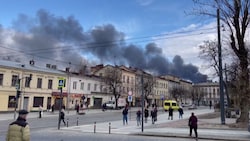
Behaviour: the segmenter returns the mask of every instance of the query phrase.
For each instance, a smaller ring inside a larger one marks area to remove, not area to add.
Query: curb
[[[186,135],[175,133],[163,133],[161,134],[153,132],[149,132],[145,133],[131,133],[130,135],[146,136],[161,137],[169,137],[184,138],[188,138],[193,139],[191,138],[195,139],[194,137],[190,137]],[[249,139],[232,138],[228,138],[215,136],[206,136],[202,135],[201,137],[198,137],[198,139],[214,140],[227,141],[249,141]]]

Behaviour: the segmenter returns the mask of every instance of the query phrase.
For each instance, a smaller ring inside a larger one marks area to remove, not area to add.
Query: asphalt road
[[[68,126],[76,126],[78,122],[78,125],[90,124],[94,124],[94,122],[104,122],[113,121],[122,120],[122,117],[121,110],[115,110],[111,112],[110,111],[106,112],[102,112],[100,109],[100,112],[96,113],[92,113],[81,115],[67,115],[66,113],[65,119],[66,123],[68,120]],[[29,124],[32,131],[34,131],[49,128],[58,128],[58,114],[55,114],[47,117],[37,118],[30,118],[28,117],[27,121]],[[5,135],[8,127],[9,123],[13,122],[13,120],[1,120],[0,123],[0,136]],[[131,114],[132,115],[131,118],[135,119],[135,112],[132,111]],[[61,127],[64,126],[62,122],[61,123]]]

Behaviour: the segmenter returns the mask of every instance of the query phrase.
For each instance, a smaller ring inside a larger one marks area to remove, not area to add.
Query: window
[[[84,90],[84,82],[81,82],[81,84],[80,89],[83,90]]]
[[[34,107],[40,107],[38,106],[43,105],[43,99],[45,98],[41,97],[34,97],[33,106]]]
[[[125,83],[125,75],[123,75],[123,83]]]
[[[88,82],[88,90],[90,90],[91,86],[90,82],[89,84]]]
[[[15,96],[9,96],[8,104],[8,108],[15,108]]]
[[[30,87],[30,77],[25,77],[25,87]]]
[[[101,93],[103,89],[103,85],[101,85],[100,87],[100,91]]]
[[[18,78],[19,80],[18,75],[12,75],[12,81],[11,86],[14,87],[15,87],[18,82]]]
[[[3,83],[3,74],[0,74],[0,84],[2,87]]]
[[[129,83],[129,75],[127,78],[127,83]]]
[[[77,88],[77,81],[74,81],[73,84],[73,89],[76,90]]]
[[[48,82],[48,89],[52,89],[53,85],[53,80],[49,79]]]
[[[94,91],[98,90],[97,89],[97,84],[94,84]]]
[[[37,81],[37,88],[42,88],[42,78],[38,78]]]

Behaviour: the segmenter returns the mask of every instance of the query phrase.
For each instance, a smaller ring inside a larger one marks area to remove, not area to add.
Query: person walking
[[[156,103],[154,109],[155,116],[155,120],[154,120],[156,123],[157,119],[157,115],[158,111]]]
[[[189,119],[190,134],[189,134],[191,138],[192,134],[192,130],[194,129],[196,140],[198,139],[198,135],[197,130],[198,126],[197,122],[198,124],[198,119],[197,118],[194,114],[192,111],[190,118]]]
[[[43,107],[40,105],[39,106],[39,118],[42,118]]]
[[[128,114],[128,110],[127,106],[123,109],[122,113],[123,117],[123,125],[125,125],[125,123],[128,124],[128,118],[127,120],[128,116],[127,118]]]
[[[147,122],[147,121],[149,114],[148,108],[145,108],[144,112],[145,122],[146,124]]]
[[[151,114],[152,124],[154,124],[156,120],[156,112],[154,108],[151,110]]]
[[[141,113],[140,108],[136,113],[137,126],[140,126],[141,124]]]
[[[54,113],[54,107],[55,109],[54,105],[54,103],[51,108],[51,112]]]
[[[179,114],[179,119],[182,119],[184,117],[182,115],[184,114],[183,110],[184,109],[180,106],[178,110]]]
[[[212,109],[212,101],[209,101],[209,108]]]
[[[170,119],[173,120],[173,109],[170,105],[169,109],[169,113],[168,120]]]
[[[103,103],[102,108],[103,113],[107,108],[106,103]]]
[[[66,125],[65,118],[65,113],[63,108],[61,111],[60,118],[60,120],[63,121],[64,125]]]
[[[28,123],[26,122],[27,116],[27,115],[29,112],[25,110],[20,110],[19,113],[19,115],[16,121],[12,122],[9,126],[6,137],[6,141],[30,141],[30,129]]]

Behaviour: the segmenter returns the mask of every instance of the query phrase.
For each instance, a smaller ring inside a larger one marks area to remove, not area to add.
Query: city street
[[[45,141],[54,140],[63,141],[72,140],[76,141],[85,140],[91,140],[115,141],[120,140],[124,141],[128,140],[135,141],[146,140],[144,141],[155,140],[165,140],[166,138],[170,141],[173,140],[184,141],[195,140],[188,136],[189,129],[180,125],[187,125],[187,119],[190,115],[191,112],[195,112],[197,116],[206,114],[213,113],[213,110],[208,109],[205,107],[201,107],[198,109],[190,110],[186,110],[182,121],[178,117],[178,112],[174,112],[174,120],[167,120],[168,112],[158,111],[158,121],[154,124],[151,123],[151,119],[150,117],[148,123],[144,123],[144,132],[141,132],[141,126],[136,126],[135,115],[135,111],[140,108],[134,108],[130,111],[128,116],[129,120],[128,125],[123,126],[121,116],[121,110],[110,110],[103,112],[99,109],[97,109],[86,111],[86,114],[82,115],[76,115],[75,111],[66,112],[66,119],[68,118],[69,127],[67,127],[62,124],[60,130],[57,129],[58,121],[58,114],[57,112],[53,114],[49,113],[45,113],[43,118],[39,119],[36,112],[29,114],[28,122],[29,122],[31,129],[31,139],[37,141]],[[233,141],[238,140],[246,141],[250,136],[249,132],[245,131],[235,130],[209,129],[209,124],[206,129],[199,128],[198,132],[199,136],[199,140],[225,140],[229,139]],[[0,120],[1,131],[0,134],[0,140],[4,140],[6,132],[8,125],[12,121],[13,114],[2,114]],[[214,119],[211,125],[212,125],[218,122],[218,119]],[[204,119],[200,119],[200,124],[203,124]],[[77,116],[78,118],[78,127],[77,124]],[[229,118],[227,122],[230,122]]]
[[[143,136],[128,135],[114,134],[102,134],[96,133],[98,134],[88,133],[77,132],[71,131],[59,130],[52,128],[43,130],[36,131],[32,131],[31,134],[31,141],[167,141],[194,141],[194,139],[192,138],[164,137]],[[4,141],[5,139],[2,135],[0,138],[1,141]],[[212,140],[198,140],[201,141],[214,141]]]
[[[77,115],[75,111],[65,112],[66,114],[65,121],[67,122],[68,120],[68,126],[76,126],[78,121],[78,125],[94,124],[94,122],[101,123],[101,122],[105,122],[121,120],[122,117],[121,112],[123,110],[107,110],[104,112],[100,109],[92,109],[90,110],[85,110],[86,114],[81,115]],[[57,130],[58,124],[58,111],[54,112],[56,113],[44,112],[44,116],[40,119],[39,117],[38,119],[38,112],[33,112],[29,113],[28,118],[27,120],[30,126],[31,130],[37,130],[49,128],[56,128]],[[2,114],[0,118],[0,135],[4,135],[6,133],[9,123],[13,122],[14,113],[9,113],[7,114]],[[133,110],[129,111],[130,114],[129,118],[135,119],[135,112],[136,111]],[[62,122],[60,127],[65,127]]]

